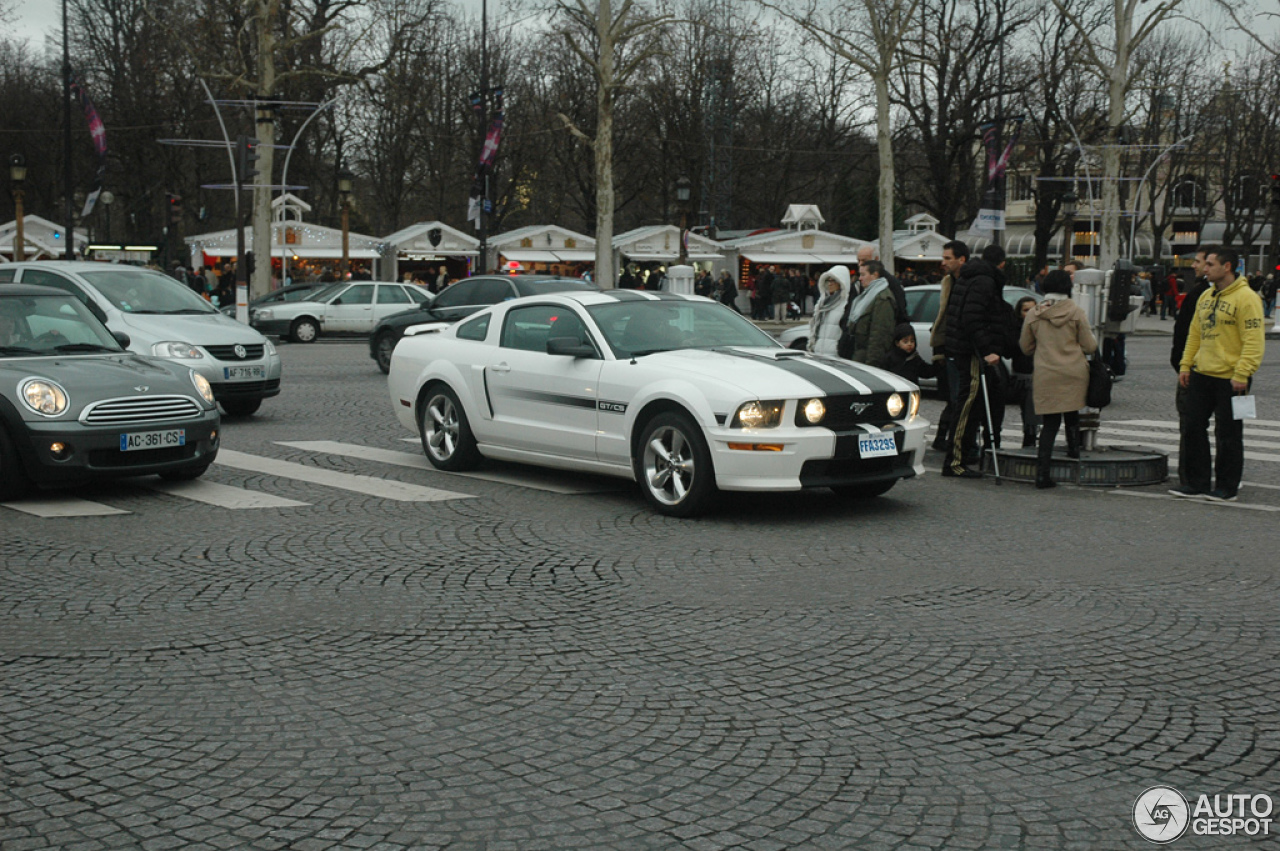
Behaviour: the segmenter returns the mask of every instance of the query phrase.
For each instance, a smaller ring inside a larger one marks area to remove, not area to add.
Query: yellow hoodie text
[[[1242,276],[1220,291],[1215,287],[1210,287],[1198,299],[1180,365],[1180,372],[1194,371],[1212,377],[1247,382],[1260,366],[1263,358],[1265,338],[1261,298],[1249,286],[1246,278]]]

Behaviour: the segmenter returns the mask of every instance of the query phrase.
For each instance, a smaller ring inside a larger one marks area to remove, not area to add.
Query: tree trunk
[[[597,95],[597,125],[594,140],[594,150],[596,190],[596,258],[594,277],[595,285],[602,289],[615,288],[617,279],[613,265],[613,220],[615,201],[613,181],[612,142],[614,67],[614,46],[610,30],[613,19],[610,0],[600,0],[597,21],[600,49]]]
[[[878,197],[879,209],[879,221],[878,234],[880,259],[888,273],[894,273],[894,207],[895,173],[892,146],[888,70],[875,76],[877,140],[879,160]]]
[[[253,193],[253,249],[255,268],[250,283],[250,299],[260,298],[270,292],[272,222],[271,209],[272,191],[269,187],[272,183],[275,136],[274,109],[255,109],[255,130],[253,134],[259,141],[257,169],[259,173]],[[267,100],[274,96],[276,70],[274,64],[274,53],[276,45],[275,29],[279,6],[277,0],[262,0],[259,5],[258,28],[258,79],[257,94]]]
[[[1109,269],[1120,256],[1120,213],[1121,201],[1120,184],[1123,151],[1120,147],[1120,132],[1124,122],[1131,44],[1132,15],[1127,9],[1125,0],[1113,0],[1115,7],[1115,58],[1109,74],[1108,87],[1108,130],[1103,151],[1102,201],[1099,268]]]

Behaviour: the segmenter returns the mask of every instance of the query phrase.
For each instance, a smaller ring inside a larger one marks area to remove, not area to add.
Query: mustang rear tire
[[[634,458],[635,476],[645,497],[656,510],[665,515],[680,517],[693,517],[705,510],[716,491],[714,471],[711,456],[701,429],[684,413],[666,412],[653,417],[645,426],[638,441]]]
[[[291,324],[289,335],[294,342],[305,343],[312,343],[318,338],[320,333],[318,324],[315,320],[303,317],[296,320]]]
[[[30,488],[30,482],[26,472],[17,454],[16,450],[3,425],[0,425],[0,499],[5,501],[19,498]]]
[[[864,485],[849,485],[832,487],[831,490],[839,497],[852,500],[863,500],[875,498],[886,493],[897,484],[897,479],[884,482]]]
[[[419,430],[424,451],[432,465],[439,469],[451,472],[458,472],[474,469],[482,459],[465,413],[455,393],[444,384],[437,384],[428,390],[418,413]]]

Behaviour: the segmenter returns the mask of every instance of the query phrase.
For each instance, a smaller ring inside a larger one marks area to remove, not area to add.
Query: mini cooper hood
[[[793,398],[868,393],[906,392],[917,388],[893,374],[859,364],[834,358],[818,357],[783,348],[765,347],[726,347],[717,349],[686,349],[655,353],[637,358],[637,365],[648,361],[666,371],[685,373],[702,381],[717,380],[737,387],[755,398]]]
[[[26,378],[35,377],[51,380],[65,388],[76,408],[89,401],[120,395],[159,395],[178,394],[198,397],[195,387],[186,375],[190,368],[176,364],[123,352],[123,354],[8,358],[0,360],[0,374],[3,378],[5,393],[12,391],[18,382]],[[146,391],[139,391],[136,387],[147,387]]]
[[[149,346],[156,342],[169,341],[185,342],[194,345],[209,345],[262,344],[265,338],[256,330],[220,313],[188,315],[123,313],[123,323],[126,327],[117,329],[129,334],[137,344]]]

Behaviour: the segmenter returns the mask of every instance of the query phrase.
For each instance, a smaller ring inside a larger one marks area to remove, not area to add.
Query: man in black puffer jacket
[[[965,465],[967,447],[976,445],[976,435],[985,415],[981,392],[981,371],[986,368],[990,385],[1000,365],[1002,356],[1007,347],[1008,304],[1003,300],[1005,252],[999,245],[990,245],[983,249],[980,258],[970,260],[961,269],[953,285],[946,311],[946,344],[947,356],[959,378],[956,398],[958,405],[951,446],[942,471],[944,477],[981,478],[981,471]],[[991,399],[993,407],[1001,400]],[[990,436],[998,443],[998,434]]]

